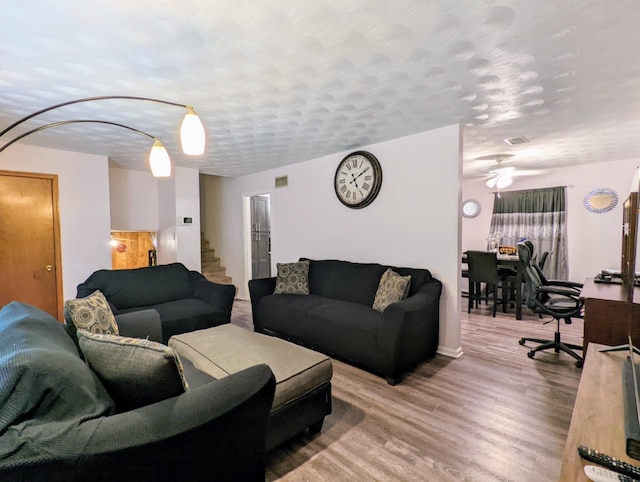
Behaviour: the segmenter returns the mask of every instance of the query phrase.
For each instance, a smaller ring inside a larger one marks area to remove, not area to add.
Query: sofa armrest
[[[222,313],[228,314],[228,318],[230,322],[232,308],[236,292],[236,286],[221,284],[210,281],[200,273],[193,271],[189,271],[189,280],[192,293],[195,298],[214,306]]]
[[[393,377],[415,362],[434,356],[439,342],[439,308],[442,285],[439,280],[433,279],[418,290],[414,295],[399,302],[390,305],[383,311],[383,322],[379,325],[376,337],[379,344],[387,346],[385,351],[391,354],[390,366],[394,368],[395,373],[387,375]]]
[[[270,369],[265,364],[255,366],[188,391],[179,396],[128,412],[81,422],[72,419],[62,439],[47,446],[46,441],[41,441],[41,451],[34,450],[32,443],[16,444],[11,456],[0,460],[0,480],[39,480],[45,473],[48,480],[82,481],[87,480],[113,480],[128,481],[151,480],[265,480],[265,438],[275,387],[275,379]],[[42,426],[28,426],[20,436],[37,441]],[[0,444],[12,443],[7,432],[0,437]],[[33,431],[30,437],[25,431]]]
[[[274,294],[276,283],[276,277],[272,277],[270,278],[263,278],[253,279],[248,282],[248,284],[252,309],[252,314],[255,331],[260,331],[261,324],[259,318],[258,308],[260,301],[264,296]]]
[[[162,329],[160,315],[155,309],[146,309],[115,315],[115,317],[118,327],[119,335],[129,337],[147,339],[162,343]]]

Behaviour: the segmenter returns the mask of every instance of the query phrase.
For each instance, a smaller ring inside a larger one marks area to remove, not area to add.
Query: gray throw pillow
[[[101,381],[114,401],[119,412],[134,409],[184,393],[188,388],[180,358],[174,349],[159,343],[143,339],[91,333],[79,329],[78,334],[79,344],[86,361]]]
[[[307,260],[294,263],[277,263],[277,276],[274,294],[282,294],[305,295],[309,295],[309,279],[308,275],[310,262]]]
[[[411,279],[411,275],[401,276],[390,268],[388,268],[381,277],[380,282],[375,297],[372,308],[382,313],[386,307],[393,303],[399,302],[407,296],[409,290]]]
[[[109,304],[101,291],[97,290],[85,298],[69,300],[65,302],[64,308],[78,330],[82,330],[94,333],[112,334],[119,335],[117,323],[109,305]]]

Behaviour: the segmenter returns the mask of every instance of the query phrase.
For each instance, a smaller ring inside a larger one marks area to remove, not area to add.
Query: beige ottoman
[[[172,336],[168,344],[176,350],[180,356],[186,358],[198,369],[218,379],[260,363],[265,363],[270,367],[276,378],[276,388],[267,437],[267,449],[272,448],[307,428],[314,434],[320,431],[325,415],[331,413],[331,388],[332,366],[330,358],[325,355],[281,339],[249,331],[232,324],[226,324],[211,328]]]

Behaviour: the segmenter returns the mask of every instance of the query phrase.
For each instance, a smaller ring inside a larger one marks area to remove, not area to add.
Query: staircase
[[[201,264],[202,274],[210,281],[221,284],[232,284],[232,278],[226,275],[226,268],[220,265],[220,258],[216,257],[214,249],[210,249],[208,240],[205,240],[203,234],[201,236]]]

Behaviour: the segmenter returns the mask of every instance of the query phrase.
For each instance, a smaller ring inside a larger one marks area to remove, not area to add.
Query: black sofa
[[[389,305],[381,314],[372,307],[381,276],[389,266],[372,263],[355,263],[338,260],[310,260],[308,279],[310,295],[274,294],[277,277],[249,280],[254,327],[256,331],[281,337],[323,352],[369,370],[386,378],[389,384],[395,384],[404,372],[412,368],[418,363],[435,355],[439,340],[439,306],[442,284],[425,269],[390,267],[402,276],[411,275],[410,289],[405,300]]]
[[[257,365],[219,380],[215,380],[185,364],[185,374],[191,388],[180,395],[122,413],[116,413],[114,402],[100,380],[80,357],[77,348],[60,323],[45,312],[23,303],[12,302],[0,310],[0,480],[94,481],[185,480],[265,480],[265,436],[275,388],[275,378],[267,365]]]
[[[165,345],[172,335],[208,328],[230,322],[231,312],[236,290],[234,285],[224,285],[211,282],[198,272],[188,270],[181,262],[135,269],[111,270],[98,270],[77,287],[77,298],[83,298],[98,290],[103,293],[110,305],[114,315],[124,314],[145,309],[153,309],[157,311],[162,323],[162,340]]]

